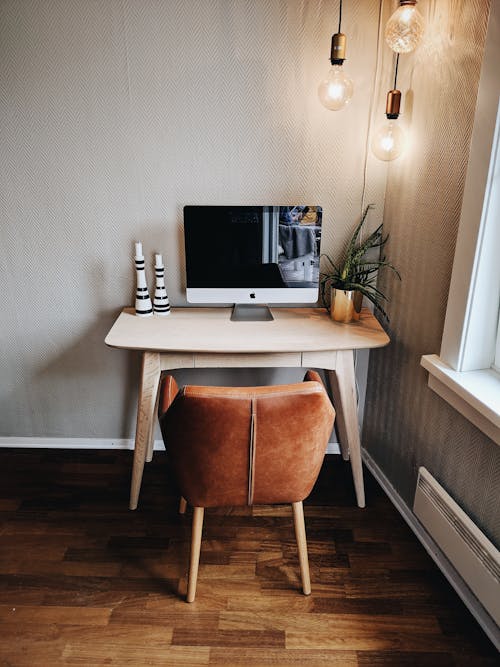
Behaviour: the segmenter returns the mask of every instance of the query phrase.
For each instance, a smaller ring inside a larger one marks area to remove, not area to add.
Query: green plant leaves
[[[383,224],[379,225],[363,242],[358,241],[360,233],[369,211],[374,205],[370,204],[366,208],[347,245],[343,260],[340,265],[335,264],[329,255],[325,254],[321,256],[327,264],[327,270],[321,273],[321,294],[323,302],[326,306],[327,300],[326,296],[329,288],[334,288],[348,291],[357,290],[363,294],[387,320],[389,319],[381,303],[389,300],[375,285],[379,270],[388,268],[394,272],[401,281],[401,276],[396,268],[382,256],[377,259],[367,259],[366,255],[370,250],[377,248],[381,249],[386,243],[390,236],[383,236]]]

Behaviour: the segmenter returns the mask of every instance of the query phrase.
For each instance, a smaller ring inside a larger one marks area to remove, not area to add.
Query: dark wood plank
[[[174,629],[172,640],[172,645],[185,646],[235,647],[256,648],[285,648],[285,632],[277,630],[250,630],[246,629],[230,630],[221,630],[211,631],[207,629],[185,627],[183,628]]]
[[[356,652],[345,650],[294,650],[262,648],[237,648],[225,647],[223,648],[211,648],[210,653],[210,665],[221,665],[239,667],[289,667],[295,665],[317,667],[357,667],[358,663]]]

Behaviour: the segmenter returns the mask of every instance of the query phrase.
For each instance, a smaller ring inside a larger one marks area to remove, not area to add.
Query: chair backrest
[[[160,402],[160,423],[165,444],[182,494],[191,505],[201,507],[255,504],[290,503],[301,501],[308,496],[318,476],[334,421],[335,412],[318,374],[309,370],[304,382],[287,385],[256,387],[211,387],[185,386],[179,392],[172,376],[167,376],[163,381]]]

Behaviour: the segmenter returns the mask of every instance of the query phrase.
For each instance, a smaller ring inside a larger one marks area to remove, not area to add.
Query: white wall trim
[[[395,507],[456,592],[494,645],[500,652],[500,629],[487,612],[438,546],[396,490],[377,464],[366,450],[362,447],[362,458],[366,466],[381,486]]]
[[[0,437],[0,448],[34,448],[57,449],[101,449],[134,450],[134,439],[94,438],[59,438],[15,437]],[[155,440],[155,450],[165,449],[161,440]]]
[[[326,454],[335,454],[340,455],[341,453],[340,448],[338,443],[334,442],[335,443],[330,442],[327,446]]]
[[[0,437],[0,448],[34,448],[57,449],[99,449],[130,450],[134,450],[134,439],[92,438],[46,438],[24,437]],[[340,454],[340,449],[338,443],[328,443],[326,454]],[[154,446],[154,450],[164,451],[163,440],[155,440]]]

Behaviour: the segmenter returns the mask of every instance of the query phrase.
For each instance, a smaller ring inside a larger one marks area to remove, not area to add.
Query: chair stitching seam
[[[257,422],[256,407],[256,403],[255,398],[252,398],[251,403],[250,439],[249,446],[249,462],[248,485],[248,492],[247,501],[248,505],[253,505],[254,487],[255,459],[256,433]]]

